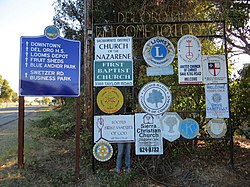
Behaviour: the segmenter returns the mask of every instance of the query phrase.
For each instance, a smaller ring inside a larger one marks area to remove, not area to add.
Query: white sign
[[[179,84],[198,84],[202,83],[202,63],[201,46],[200,42],[198,38],[192,35],[184,35],[179,39],[178,44],[178,72]]]
[[[136,155],[159,155],[163,154],[163,140],[161,136],[161,131],[159,119],[160,119],[160,116],[152,115],[145,113],[136,113],[135,116],[135,122],[136,128],[135,133],[136,131],[135,138],[135,151]]]
[[[229,118],[229,110],[228,91],[227,84],[207,84],[209,85],[205,85],[206,106],[206,118]]]
[[[203,55],[202,59],[203,65],[203,82],[206,83],[227,83],[227,72],[225,55]]]
[[[148,77],[149,76],[154,76],[169,75],[173,75],[174,73],[173,66],[167,66],[163,67],[147,67],[146,72]]]
[[[101,116],[94,116],[94,142],[98,142],[101,140],[107,141],[111,143],[126,142],[133,142],[134,140],[134,115],[114,115],[106,116],[108,115],[105,115]]]
[[[220,138],[224,136],[226,134],[227,128],[225,121],[222,119],[211,119],[206,126],[206,129],[209,134],[212,138]]]
[[[143,50],[143,57],[147,64],[154,67],[162,67],[171,64],[175,56],[175,49],[172,43],[167,39],[163,37],[153,37],[145,43]]]
[[[177,114],[179,113],[173,112],[166,112],[160,120],[162,133],[162,137],[171,142],[172,142],[180,137],[180,125],[182,121],[182,118]]]
[[[103,38],[95,38],[95,61],[132,61],[132,37],[105,37]],[[113,68],[115,67],[111,67],[109,68]]]
[[[161,114],[167,111],[170,106],[172,102],[172,96],[170,91],[167,86],[162,83],[158,82],[150,82],[142,87],[139,93],[138,97],[139,103],[142,109],[146,112],[150,114],[156,115]]]

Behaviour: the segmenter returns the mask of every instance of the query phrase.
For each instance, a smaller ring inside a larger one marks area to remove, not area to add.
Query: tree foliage
[[[221,17],[227,21],[227,42],[229,43],[230,51],[234,53],[235,54],[246,54],[250,55],[250,2],[246,0],[228,0],[224,1],[218,1],[217,6],[218,10],[222,12],[223,17]]]
[[[5,79],[2,78],[2,75],[0,75],[0,104],[4,102],[11,102],[9,101],[16,102],[17,100],[17,95],[12,89],[9,84],[9,82]]]
[[[232,121],[234,128],[235,131],[246,136],[249,140],[250,138],[250,106],[250,96],[249,98],[250,92],[250,66],[248,65],[243,68],[239,73],[241,75],[238,79],[234,80],[230,83],[231,93],[231,115]]]

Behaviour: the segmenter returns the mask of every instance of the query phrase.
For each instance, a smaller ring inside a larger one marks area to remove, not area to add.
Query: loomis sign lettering
[[[58,30],[54,26],[50,26],[45,29],[45,35],[33,37],[21,37],[20,74],[20,96],[59,96],[76,97],[80,95],[80,54],[81,49],[80,45],[80,41],[64,39],[59,36],[59,33],[55,32]]]

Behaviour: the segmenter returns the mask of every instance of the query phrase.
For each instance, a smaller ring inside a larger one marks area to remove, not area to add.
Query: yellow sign
[[[114,113],[120,110],[123,105],[124,102],[124,98],[122,93],[118,88],[114,87],[105,87],[98,93],[97,98],[97,104],[101,111],[105,113],[110,114]]]
[[[95,158],[99,161],[103,162],[107,161],[111,158],[113,154],[113,150],[112,145],[107,142],[99,142],[95,144],[93,148],[93,154]]]

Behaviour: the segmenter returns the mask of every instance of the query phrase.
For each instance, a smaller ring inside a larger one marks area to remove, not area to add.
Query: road
[[[1,127],[17,120],[18,120],[18,107],[9,107],[7,108],[0,108],[0,127]],[[27,116],[31,115],[31,114],[36,112],[45,107],[46,106],[39,105],[35,105],[37,106],[25,106],[25,116]]]

